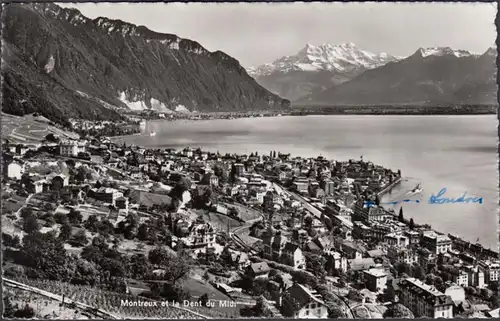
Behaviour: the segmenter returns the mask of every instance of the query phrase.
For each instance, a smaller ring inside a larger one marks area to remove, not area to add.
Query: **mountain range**
[[[448,47],[420,48],[410,57],[397,57],[384,53],[371,53],[360,49],[353,44],[315,46],[307,45],[295,55],[281,58],[272,63],[253,68],[247,68],[248,72],[262,85],[271,91],[294,101],[294,105],[353,105],[416,104],[496,104],[496,49],[491,48],[481,55],[473,54],[464,50],[455,50]]]
[[[349,43],[338,45],[325,44],[318,46],[308,44],[295,55],[282,57],[271,63],[247,69],[248,73],[252,76],[262,85],[271,91],[293,101],[315,92],[318,92],[350,80],[367,70],[379,67],[393,61],[401,59],[385,53],[374,53],[359,49],[354,43]]]
[[[104,18],[89,19],[75,9],[62,8],[52,3],[29,3],[23,4],[9,4],[4,7],[3,20],[2,76],[4,80],[3,93],[3,111],[15,115],[39,112],[46,117],[57,122],[67,123],[69,118],[102,119],[121,119],[123,109],[152,109],[168,112],[182,111],[201,112],[285,109],[290,107],[290,102],[260,86],[235,59],[220,51],[211,52],[195,41],[180,38],[175,35],[158,33],[123,21]]]
[[[351,80],[330,88],[318,93],[314,93],[296,102],[296,104],[345,105],[406,105],[410,104],[439,105],[488,104],[497,104],[496,63],[497,49],[490,48],[483,55],[474,55],[464,51],[454,50],[447,48],[420,48],[413,55],[398,61],[394,61],[380,67],[366,71]]]

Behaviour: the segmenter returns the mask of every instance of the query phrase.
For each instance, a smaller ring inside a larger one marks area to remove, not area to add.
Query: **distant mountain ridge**
[[[3,93],[4,103],[3,111],[19,115],[37,111],[55,121],[65,121],[69,118],[108,119],[121,119],[119,108],[144,109],[154,109],[162,111],[190,111],[203,112],[261,110],[290,108],[290,103],[260,86],[246,72],[237,60],[220,51],[210,52],[195,41],[180,38],[175,35],[158,33],[141,26],[101,17],[94,19],[85,18],[78,10],[62,8],[52,3],[33,3],[29,4],[9,4],[4,7],[3,49],[2,53],[4,85]]]
[[[393,61],[402,59],[385,53],[374,53],[359,49],[353,42],[339,45],[325,44],[317,46],[308,44],[295,55],[282,57],[271,63],[255,67],[247,68],[247,72],[266,88],[275,93],[291,100],[295,100],[310,94],[347,81],[367,70],[379,67]]]
[[[346,105],[425,104],[497,104],[496,65],[496,49],[491,48],[481,55],[472,54],[466,51],[443,48],[420,48],[412,55],[402,60],[391,62],[383,66],[364,72],[351,80],[318,93],[314,93],[296,102],[303,105]]]

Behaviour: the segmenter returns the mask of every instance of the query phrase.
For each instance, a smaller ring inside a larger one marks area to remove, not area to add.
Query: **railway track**
[[[63,302],[63,296],[34,287],[15,281],[2,277],[3,285],[8,287],[15,288],[34,293],[62,302]],[[104,310],[95,308],[86,304],[79,302],[73,300],[68,298],[64,298],[64,303],[71,305],[80,310],[86,313],[91,314],[99,318],[106,319],[120,319],[112,314]]]

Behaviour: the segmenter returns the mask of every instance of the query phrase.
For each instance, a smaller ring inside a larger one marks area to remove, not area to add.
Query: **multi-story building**
[[[411,244],[416,244],[420,243],[420,233],[416,231],[411,230],[407,230],[403,232],[404,237],[405,236],[408,237],[410,245]]]
[[[354,210],[354,215],[356,220],[360,220],[364,222],[371,222],[375,221],[382,222],[393,217],[393,216],[390,212],[386,211],[383,207],[374,205],[370,206],[365,205],[362,201],[356,203]]]
[[[387,287],[387,275],[383,269],[379,269],[374,268],[367,270],[363,271],[364,273],[364,278],[366,286],[367,289],[373,292],[380,293],[382,293]]]
[[[422,246],[428,249],[435,254],[446,253],[452,249],[452,243],[451,239],[447,236],[438,234],[433,231],[424,231],[421,235],[421,242]]]
[[[266,235],[263,240],[264,249],[263,254],[264,258],[272,260],[279,262],[301,269],[305,269],[305,258],[301,250],[298,245],[290,241],[278,231],[276,235],[272,235],[270,229]]]
[[[269,213],[270,213],[273,211],[274,207],[274,196],[272,191],[267,191],[267,192],[263,198],[263,204],[264,212]]]
[[[245,171],[244,165],[240,163],[235,163],[233,166],[233,171],[235,175],[239,176],[243,176]]]
[[[298,193],[303,194],[308,192],[308,184],[304,182],[294,182],[293,185],[294,188]]]
[[[89,196],[101,201],[105,203],[109,203],[114,205],[117,199],[121,197],[123,197],[123,193],[117,189],[111,188],[102,187],[98,189],[94,189],[90,190]]]
[[[407,278],[401,280],[399,284],[400,293],[399,297],[402,304],[410,309],[416,317],[441,318],[453,318],[453,302],[450,297],[439,291],[435,287],[428,285],[417,279],[413,278]]]
[[[370,229],[368,234],[370,237],[380,241],[383,241],[386,235],[390,234],[396,231],[394,227],[392,225],[380,222],[373,222],[375,223],[371,224]]]
[[[452,275],[452,281],[456,284],[460,286],[464,286],[464,287],[468,286],[468,273],[465,271],[461,270],[457,270],[455,274],[454,272]]]
[[[433,264],[436,262],[437,258],[436,254],[425,248],[420,248],[417,250],[418,256],[418,264],[426,269],[429,264]]]
[[[216,241],[216,234],[214,229],[210,223],[194,223],[190,229],[190,235],[184,240],[187,247],[192,248],[209,248],[213,247]]]
[[[329,250],[323,252],[324,257],[332,264],[329,264],[335,268],[333,269],[339,270],[343,272],[347,272],[348,265],[348,261],[346,257],[344,256],[339,252],[331,250]]]
[[[389,247],[387,251],[387,255],[390,260],[394,262],[400,263],[404,263],[412,265],[418,262],[418,257],[417,253],[413,250],[409,248],[393,247]]]
[[[480,261],[479,264],[480,268],[484,271],[485,282],[487,283],[498,282],[499,278],[499,274],[500,266],[499,262],[485,261]]]
[[[62,156],[70,157],[74,157],[78,156],[79,153],[82,153],[86,151],[86,147],[85,145],[75,141],[61,141],[59,144],[59,154]]]
[[[484,288],[485,284],[485,276],[483,271],[476,265],[477,266],[469,265],[471,266],[466,266],[462,269],[468,274],[468,286],[476,287],[477,288]]]
[[[283,249],[282,254],[282,262],[286,264],[295,268],[301,269],[305,269],[306,265],[305,256],[304,256],[302,251],[297,244],[292,243],[288,242]]]
[[[321,186],[325,192],[326,195],[333,195],[335,191],[335,184],[332,180],[328,179],[324,181],[323,181],[321,185],[323,186]]]
[[[284,316],[299,319],[309,319],[328,318],[328,309],[319,293],[300,284],[296,283],[283,293],[281,311]]]
[[[405,247],[409,246],[410,243],[409,238],[400,234],[394,233],[390,233],[384,236],[384,242],[391,246],[400,247]]]

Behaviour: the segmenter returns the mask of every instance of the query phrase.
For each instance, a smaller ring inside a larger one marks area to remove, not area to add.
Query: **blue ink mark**
[[[420,201],[418,200],[405,199],[405,200],[380,203],[380,205],[396,205],[403,202],[406,203],[414,202],[416,203],[420,203]],[[369,207],[367,208],[372,207],[376,205],[375,202],[369,200],[364,202],[364,206]]]
[[[467,197],[466,199],[467,192],[465,192],[459,197],[455,199],[442,197],[446,192],[447,190],[446,188],[442,188],[437,195],[432,195],[429,199],[429,204],[445,204],[452,203],[450,204],[461,203],[477,203],[482,204],[484,198],[480,197]]]

